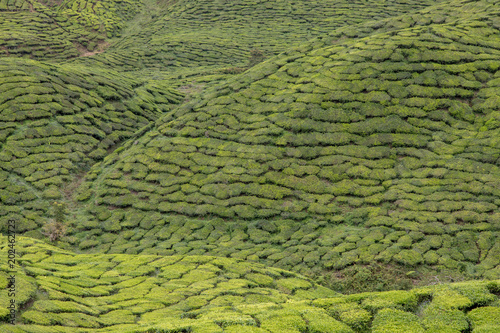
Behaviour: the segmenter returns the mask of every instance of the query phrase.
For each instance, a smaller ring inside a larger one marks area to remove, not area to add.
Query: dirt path
[[[77,48],[80,54],[80,57],[91,56],[104,52],[111,44],[109,42],[105,41],[100,41],[102,42],[99,42],[95,50],[93,51],[88,51],[85,47],[81,46],[82,45],[77,46]]]

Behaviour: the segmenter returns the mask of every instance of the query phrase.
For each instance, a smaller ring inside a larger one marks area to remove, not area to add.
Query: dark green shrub
[[[66,205],[61,202],[53,202],[54,216],[54,220],[48,222],[43,226],[42,230],[42,234],[47,237],[48,237],[51,242],[57,241],[66,235],[67,231],[67,227],[65,223],[66,219],[65,214]]]
[[[355,265],[339,271],[326,274],[326,286],[339,292],[348,294],[371,291],[384,291],[398,289],[409,290],[413,284],[413,279],[409,277],[404,269],[398,266],[391,266],[378,263],[374,263],[365,266]]]
[[[259,49],[255,48],[250,51],[250,55],[247,67],[252,67],[261,62],[265,59],[265,57],[263,51]]]

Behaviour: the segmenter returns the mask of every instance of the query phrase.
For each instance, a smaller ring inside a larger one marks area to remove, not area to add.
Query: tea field
[[[495,0],[391,1],[258,1],[0,0],[0,253],[8,258],[8,223],[15,222],[17,325],[10,325],[8,290],[12,271],[2,259],[0,269],[0,332],[378,332],[500,332],[500,2]]]

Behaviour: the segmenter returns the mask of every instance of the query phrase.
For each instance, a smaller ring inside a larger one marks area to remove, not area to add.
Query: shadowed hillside
[[[18,231],[23,232],[40,227],[46,220],[49,209],[49,200],[71,199],[75,186],[69,187],[71,182],[76,181],[96,162],[108,155],[118,144],[131,137],[135,132],[169,111],[172,105],[181,102],[184,96],[161,81],[145,82],[125,76],[115,71],[86,68],[81,66],[51,65],[25,59],[1,58],[0,63],[0,158],[1,162],[0,171],[0,205],[5,217],[18,220]],[[6,231],[7,218],[1,222],[2,231]]]

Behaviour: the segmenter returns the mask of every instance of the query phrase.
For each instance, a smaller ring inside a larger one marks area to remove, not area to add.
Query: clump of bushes
[[[264,53],[259,49],[255,48],[250,51],[250,57],[249,55],[247,66],[241,67],[230,67],[221,69],[220,72],[223,74],[239,74],[256,65],[261,62],[265,59]]]
[[[239,74],[245,71],[248,68],[240,67],[231,67],[227,68],[221,69],[221,73],[224,74]]]
[[[408,290],[412,288],[413,284],[412,278],[401,268],[397,266],[389,268],[381,263],[374,263],[366,266],[360,265],[353,265],[339,272],[333,272],[328,275],[323,284],[331,289],[346,294],[358,293],[372,291],[404,290]]]
[[[44,225],[42,229],[42,234],[47,237],[48,237],[51,242],[57,241],[66,235],[67,231],[67,227],[65,223],[65,214],[66,204],[59,202],[53,202],[54,215],[54,219]]]
[[[261,62],[265,59],[264,52],[259,49],[255,48],[250,51],[250,56],[248,64],[248,68],[250,68],[256,65]]]

